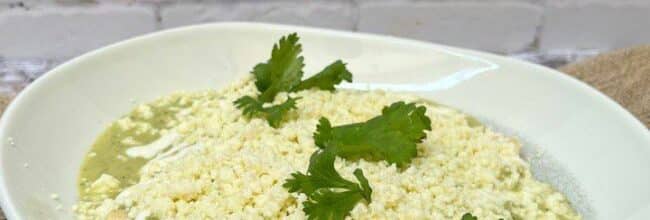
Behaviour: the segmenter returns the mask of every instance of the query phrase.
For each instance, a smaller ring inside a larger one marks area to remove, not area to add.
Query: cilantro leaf
[[[317,131],[314,135],[315,143],[319,148],[331,150],[339,156],[346,158],[369,157],[372,159],[385,160],[390,163],[394,163],[401,167],[410,162],[412,158],[417,155],[416,143],[421,143],[426,136],[425,130],[431,130],[431,121],[425,114],[426,108],[422,106],[417,106],[413,103],[407,104],[403,102],[396,102],[383,109],[381,115],[364,122],[333,127],[327,118],[321,118],[317,127]]]
[[[338,60],[328,66],[319,73],[311,77],[304,81],[300,81],[303,75],[304,59],[300,54],[303,51],[297,33],[293,33],[281,38],[278,43],[274,44],[271,54],[271,56],[267,62],[257,64],[253,69],[251,73],[255,76],[255,84],[260,94],[257,98],[246,96],[242,97],[235,101],[237,108],[243,109],[244,115],[248,117],[266,117],[272,127],[278,127],[287,112],[291,109],[295,108],[295,100],[288,100],[283,104],[267,108],[263,108],[263,103],[268,103],[273,101],[278,93],[296,91],[312,88],[333,91],[334,85],[338,84],[344,80],[351,82],[352,76],[342,61]]]
[[[364,175],[362,170],[357,168],[355,171],[353,171],[354,176],[356,177],[360,184],[360,187],[361,193],[364,199],[369,202],[371,201],[372,188],[370,186],[367,179]]]
[[[317,150],[311,157],[309,167],[306,174],[298,172],[292,174],[283,185],[290,192],[304,193],[309,199],[303,203],[305,213],[309,216],[309,219],[344,219],[355,206],[359,202],[363,199],[370,202],[372,191],[367,180],[360,169],[355,169],[354,174],[359,182],[358,184],[345,179],[335,170],[334,165],[336,154],[330,151]]]
[[[292,109],[296,109],[296,101],[300,98],[292,98],[290,97],[283,103],[267,107],[263,107],[263,103],[250,96],[245,96],[238,99],[234,102],[237,108],[243,109],[243,114],[248,117],[262,117],[266,119],[271,127],[277,128],[283,120],[287,112]]]
[[[304,208],[303,211],[308,215],[308,219],[323,220],[343,220],[352,210],[355,206],[362,198],[359,192],[351,191],[336,192],[328,189],[320,189],[311,195],[310,199],[303,203]]]
[[[289,91],[294,87],[299,84],[303,74],[302,68],[304,67],[304,59],[300,54],[302,50],[301,46],[298,42],[299,38],[296,33],[294,33],[287,36],[282,37],[278,43],[273,46],[271,57],[266,63],[257,64],[252,71],[256,79],[255,85],[261,93],[258,98],[262,103],[271,102],[278,93],[284,91]]]
[[[475,216],[474,216],[470,213],[466,213],[462,216],[461,220],[477,220],[479,219]]]
[[[299,83],[292,91],[298,91],[307,89],[312,88],[318,88],[324,90],[332,91],[335,89],[334,86],[340,83],[344,80],[348,82],[352,82],[352,74],[346,69],[346,64],[341,61],[342,60],[338,60],[324,68],[322,71],[311,77]]]

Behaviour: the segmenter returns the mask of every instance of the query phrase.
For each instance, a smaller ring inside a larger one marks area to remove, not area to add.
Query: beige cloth
[[[644,123],[650,129],[650,45],[624,49],[602,54],[592,58],[562,67],[560,70],[573,76],[593,86],[612,98],[625,107]],[[0,95],[0,115],[10,101],[10,97]],[[5,219],[0,211],[0,220]]]
[[[611,97],[626,108],[644,123],[650,129],[650,45],[637,47],[613,51],[599,55],[595,57],[560,68],[560,70],[574,76],[579,79],[589,84]]]

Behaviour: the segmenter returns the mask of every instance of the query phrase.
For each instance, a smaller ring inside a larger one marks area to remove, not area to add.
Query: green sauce
[[[98,178],[103,174],[107,174],[112,176],[120,181],[120,188],[125,188],[135,183],[139,180],[138,171],[147,161],[140,158],[131,158],[126,156],[125,152],[127,147],[120,143],[121,140],[129,135],[129,132],[122,132],[117,125],[113,124],[101,134],[92,147],[92,151],[95,155],[94,157],[86,156],[82,164],[78,181],[79,192],[81,199],[86,196],[86,189]],[[153,135],[142,136],[141,141],[150,140],[154,140],[158,138]],[[126,160],[119,160],[117,156],[121,155]]]
[[[157,101],[148,105],[154,117],[144,117],[135,110],[125,117],[136,123],[146,124],[151,127],[150,132],[142,132],[135,128],[124,130],[116,123],[112,123],[101,134],[96,140],[82,163],[77,183],[78,185],[79,195],[82,200],[88,199],[92,199],[88,191],[90,185],[103,174],[108,174],[120,181],[120,190],[139,182],[139,170],[147,161],[147,159],[127,157],[126,150],[130,147],[134,147],[121,143],[123,139],[130,137],[141,146],[152,142],[160,138],[159,130],[169,128],[168,123],[175,119],[176,113],[181,109],[188,106],[190,104],[180,105],[179,100],[180,96],[176,96],[171,98],[173,100]],[[108,195],[112,197],[116,195]]]

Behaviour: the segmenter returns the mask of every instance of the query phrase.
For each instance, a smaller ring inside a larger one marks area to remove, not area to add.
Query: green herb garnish
[[[299,172],[293,173],[291,178],[287,179],[283,185],[290,192],[304,193],[309,199],[303,203],[304,208],[303,210],[309,217],[307,218],[319,220],[322,219],[332,220],[345,218],[360,200],[371,201],[372,190],[367,180],[360,169],[356,169],[353,174],[357,179],[359,183],[355,183],[345,179],[335,170],[334,164],[336,153],[328,150],[318,150],[311,156],[309,167],[306,174]]]
[[[462,216],[461,220],[477,220],[479,219],[475,216],[474,216],[470,213],[466,213]]]
[[[261,63],[256,65],[252,72],[256,79],[255,84],[257,88],[261,93],[258,97],[259,101],[264,103],[273,101],[278,92],[289,91],[294,87],[299,84],[303,74],[302,69],[304,66],[304,59],[300,54],[302,50],[301,45],[298,43],[299,37],[294,33],[280,39],[278,43],[273,46],[271,57],[266,63]]]
[[[335,90],[334,86],[340,83],[344,80],[348,82],[352,82],[352,75],[346,68],[345,64],[341,60],[337,60],[315,75],[301,82],[295,87],[291,90],[296,91],[304,90],[312,88],[317,88],[323,90],[333,91]]]
[[[314,135],[315,142],[318,147],[322,149],[330,149],[335,152],[340,156],[346,158],[369,157],[373,159],[385,160],[389,163],[394,163],[401,167],[410,163],[411,159],[417,155],[416,143],[421,143],[426,136],[425,130],[431,130],[431,121],[425,114],[426,108],[422,106],[417,106],[413,103],[407,104],[403,102],[396,102],[382,110],[382,114],[365,122],[332,127],[327,118],[321,118],[317,127],[317,131]]]
[[[280,104],[267,107],[263,107],[263,103],[250,96],[245,96],[235,101],[237,108],[243,109],[243,114],[248,117],[262,117],[266,118],[270,126],[274,127],[278,127],[282,121],[287,112],[292,109],[296,109],[296,100],[300,98],[293,98],[289,97],[286,101]]]
[[[271,58],[265,63],[261,63],[256,65],[251,73],[255,76],[255,84],[260,94],[257,98],[246,96],[242,97],[235,101],[237,107],[244,110],[244,115],[251,117],[265,117],[272,127],[278,127],[286,114],[291,109],[295,108],[295,100],[290,100],[278,105],[263,108],[263,104],[272,102],[277,94],[281,92],[293,92],[312,88],[333,91],[335,86],[344,80],[350,82],[352,81],[352,74],[346,69],[345,65],[342,61],[338,60],[328,66],[320,72],[304,81],[301,81],[303,75],[304,59],[300,54],[302,50],[298,35],[295,33],[282,37],[277,44],[274,44],[271,54]]]

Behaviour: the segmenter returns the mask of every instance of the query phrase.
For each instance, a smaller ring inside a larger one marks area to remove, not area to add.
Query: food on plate
[[[527,163],[519,156],[521,145],[516,139],[494,132],[460,111],[436,104],[413,95],[375,90],[369,91],[337,89],[336,84],[352,82],[353,76],[343,61],[335,61],[310,77],[303,77],[304,58],[300,54],[302,49],[296,33],[284,37],[274,46],[269,60],[254,67],[251,74],[222,89],[193,92],[176,92],[135,108],[132,112],[112,123],[97,140],[86,157],[79,176],[80,201],[74,208],[77,218],[82,219],[463,219],[581,219],[566,198],[547,184],[534,179]]]

